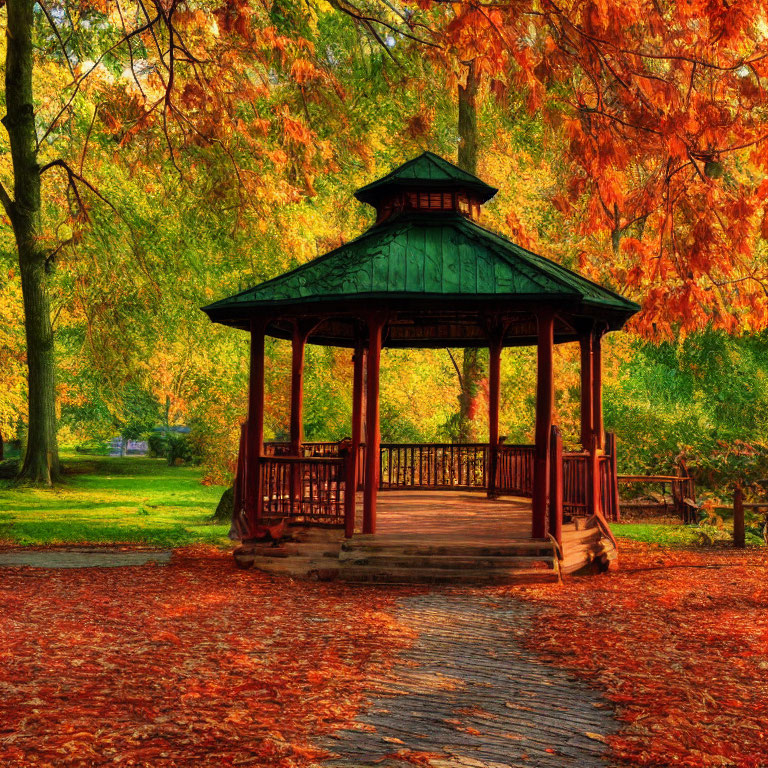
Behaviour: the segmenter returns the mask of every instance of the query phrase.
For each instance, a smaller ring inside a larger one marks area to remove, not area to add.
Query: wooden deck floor
[[[508,497],[490,501],[484,492],[438,491],[393,491],[383,490],[378,493],[376,534],[383,536],[394,534],[467,539],[518,539],[531,537],[531,500],[526,498]],[[357,523],[356,532],[360,532],[362,523],[362,495],[358,494],[356,519]]]

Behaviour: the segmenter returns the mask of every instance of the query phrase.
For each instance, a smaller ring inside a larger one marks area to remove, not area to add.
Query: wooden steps
[[[283,542],[278,546],[257,543],[243,544],[233,552],[237,567],[244,569],[253,567],[266,571],[298,578],[310,578],[326,580],[334,579],[339,568],[338,556],[343,533],[337,529],[307,528],[293,528],[290,532],[290,540]]]
[[[359,535],[343,542],[339,556],[339,578],[344,581],[359,583],[377,583],[482,584],[537,583],[555,582],[559,580],[559,565],[551,541],[544,539],[470,542],[466,540],[460,541],[446,537],[372,536]]]
[[[565,574],[572,574],[583,570],[598,571],[612,570],[616,568],[618,554],[613,544],[603,533],[597,525],[577,530],[573,530],[563,533],[563,544],[564,556],[560,564],[561,572]]]

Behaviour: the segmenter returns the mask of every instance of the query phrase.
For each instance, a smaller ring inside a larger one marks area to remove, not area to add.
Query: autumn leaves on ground
[[[322,761],[326,754],[315,746],[322,736],[353,724],[357,713],[421,628],[399,624],[396,614],[399,590],[300,583],[251,571],[236,571],[228,554],[211,548],[177,549],[169,566],[67,570],[5,569],[0,587],[5,613],[0,629],[0,764],[6,766],[113,765],[165,766],[196,765],[308,766]],[[563,586],[493,590],[527,602],[541,612],[531,644],[545,659],[591,681],[616,705],[621,732],[609,740],[612,765],[763,766],[768,752],[768,586],[764,578],[765,554],[724,550],[669,550],[624,542],[621,572],[606,576],[569,579]]]

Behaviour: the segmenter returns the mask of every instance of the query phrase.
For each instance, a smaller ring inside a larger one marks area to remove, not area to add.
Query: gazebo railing
[[[273,442],[265,444],[265,454],[259,461],[262,513],[266,517],[287,517],[298,522],[343,525],[348,457],[340,455],[345,444],[332,442],[312,442],[302,444],[302,456],[289,456],[290,443]],[[383,443],[380,452],[380,489],[480,490],[488,487],[489,445],[484,443],[464,444],[425,444]],[[604,451],[559,452],[562,496],[562,516],[589,516],[596,508],[593,500],[594,488],[599,494],[599,509],[607,521],[616,521],[620,517],[617,482],[615,437],[607,432]],[[531,496],[533,491],[534,461],[534,446],[501,444],[498,449],[496,494]],[[240,505],[248,475],[253,469],[250,461],[244,459],[245,431],[243,434],[236,486],[236,507]],[[365,460],[365,446],[361,444],[358,465],[358,489],[363,479]],[[550,463],[558,463],[553,455]]]
[[[527,496],[532,496],[533,490],[534,456],[534,446],[530,445],[501,443],[498,450],[497,467],[497,492],[501,494]]]
[[[344,525],[345,478],[346,462],[345,458],[314,457],[262,456],[260,460],[260,472],[263,502],[262,513],[265,517],[287,517],[296,522],[336,525]]]
[[[488,444],[455,444],[441,443],[424,444],[382,443],[380,453],[380,476],[379,489],[482,489],[487,487]]]

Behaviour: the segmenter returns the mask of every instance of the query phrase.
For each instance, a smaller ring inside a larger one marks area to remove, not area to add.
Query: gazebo
[[[608,521],[618,515],[615,442],[603,429],[601,387],[601,339],[605,333],[620,329],[639,305],[481,226],[477,220],[481,208],[498,190],[428,151],[357,191],[355,198],[376,208],[376,222],[359,237],[287,273],[203,308],[212,321],[250,332],[251,341],[248,416],[242,435],[236,487],[236,513],[244,540],[255,538],[280,520],[343,526],[347,537],[377,534],[377,500],[380,489],[484,490],[490,500],[506,494],[530,498],[531,538],[552,538],[562,547],[563,518],[589,518],[611,538]],[[458,445],[381,445],[379,426],[379,380],[381,349],[388,348],[489,348],[488,444]],[[306,343],[350,348],[354,351],[351,439],[335,444],[306,444],[302,434],[303,369]],[[509,445],[499,440],[500,360],[504,347],[537,346],[535,445]],[[290,443],[264,444],[264,344],[266,335],[292,341]],[[578,342],[581,356],[581,451],[566,454],[553,419],[553,344]],[[356,490],[362,490],[362,522],[357,512]]]

